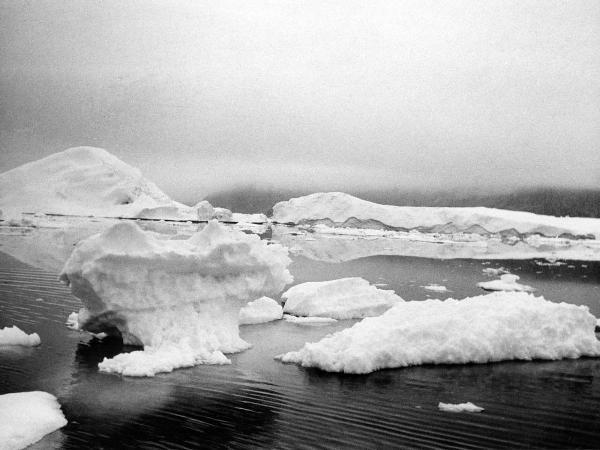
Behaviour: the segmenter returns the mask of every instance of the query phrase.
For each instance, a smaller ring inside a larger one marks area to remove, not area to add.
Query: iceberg
[[[239,352],[250,346],[239,337],[238,320],[239,311],[250,299],[279,293],[293,279],[287,268],[291,261],[284,247],[261,240],[258,236],[230,230],[213,220],[206,227],[186,239],[174,238],[141,229],[132,222],[121,222],[80,242],[65,264],[59,279],[70,285],[73,294],[82,300],[84,307],[78,314],[78,324],[81,329],[94,333],[102,332],[121,336],[125,344],[144,346],[144,350],[121,354],[100,363],[99,370],[134,376],[150,376],[157,373],[198,364],[224,364],[230,362],[223,354]]]
[[[271,298],[264,296],[249,303],[240,310],[239,315],[239,325],[257,324],[269,322],[282,319],[283,315],[283,310],[280,304]]]
[[[447,412],[480,412],[484,410],[484,408],[478,406],[470,402],[468,402],[457,404],[451,404],[447,403],[439,402],[438,407],[439,410]]]
[[[514,291],[531,292],[535,290],[534,288],[530,286],[517,283],[520,277],[516,275],[507,273],[500,276],[500,280],[495,280],[483,282],[479,282],[477,285],[483,289],[489,291]]]
[[[48,434],[68,424],[55,397],[47,392],[37,391],[12,393],[0,395],[0,447],[4,450],[15,450],[22,449],[38,441]]]
[[[0,328],[0,346],[27,346],[31,347],[40,345],[41,343],[40,336],[36,333],[28,334],[26,333],[16,326]]]
[[[433,300],[400,302],[379,317],[367,318],[347,329],[334,333],[315,343],[307,343],[299,350],[276,356],[283,362],[296,363],[306,367],[315,367],[326,371],[363,374],[386,368],[395,368],[426,364],[451,364],[484,363],[506,360],[518,360],[578,358],[582,356],[600,356],[600,344],[594,332],[596,319],[585,306],[551,302],[531,294],[520,292],[497,292],[490,294],[463,299]]]
[[[481,207],[417,207],[382,205],[363,200],[341,192],[317,193],[277,203],[273,208],[272,221],[279,223],[306,224],[311,225],[323,224],[332,227],[340,227],[397,230],[403,231],[414,230],[425,232],[449,234],[459,232],[487,235],[496,234],[508,237],[536,235],[551,237],[571,237],[600,239],[600,219],[588,218],[555,217],[524,212]]]
[[[361,318],[379,315],[403,299],[390,290],[382,290],[370,284],[367,280],[357,277],[353,277],[321,282],[306,282],[294,286],[281,295],[285,302],[283,313],[299,316],[324,317],[342,320],[346,319]]]

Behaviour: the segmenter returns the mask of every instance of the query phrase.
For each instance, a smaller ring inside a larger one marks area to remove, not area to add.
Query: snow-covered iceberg
[[[460,300],[433,300],[400,302],[381,316],[365,319],[351,327],[328,336],[316,343],[308,343],[300,350],[277,356],[280,360],[333,372],[366,373],[381,369],[426,364],[449,364],[482,363],[515,359],[519,360],[577,358],[583,356],[600,356],[600,342],[595,335],[596,318],[590,314],[587,307],[563,303],[554,303],[527,293],[499,292]]]
[[[157,233],[145,232],[131,222],[118,223],[102,233],[89,237],[78,244],[63,269],[61,279],[71,286],[72,293],[82,300],[85,308],[78,313],[79,328],[95,333],[102,332],[121,335],[125,343],[144,346],[144,350],[121,354],[109,360],[105,359],[99,366],[101,370],[136,376],[150,376],[157,372],[204,363],[222,364],[230,362],[223,354],[245,350],[249,345],[239,337],[238,316],[240,309],[251,299],[266,295],[278,294],[292,278],[287,268],[290,260],[284,247],[261,240],[258,236],[230,230],[212,220],[204,229],[186,239],[172,239]]]
[[[279,303],[268,297],[262,297],[249,303],[240,310],[239,315],[239,321],[240,325],[259,324],[282,319],[283,315],[283,309]]]
[[[68,424],[55,397],[47,392],[37,391],[12,393],[0,395],[0,448],[4,450],[15,450],[22,449],[38,441],[48,434]]]
[[[105,150],[93,147],[75,147],[23,165],[0,175],[0,209],[4,210],[4,215],[17,221],[21,219],[21,213],[39,212],[49,214],[179,220],[207,220],[221,216],[227,216],[224,209],[218,211],[205,200],[191,207],[173,200],[153,183],[144,177],[139,170],[127,164]]]
[[[26,333],[16,326],[0,328],[0,346],[28,346],[30,347],[40,345],[41,341],[39,335],[36,333],[28,334]]]
[[[501,279],[482,282],[479,282],[477,285],[485,290],[492,291],[513,291],[532,292],[536,289],[530,286],[518,283],[520,277],[516,275],[512,274],[504,274],[499,277]]]
[[[379,315],[403,299],[390,290],[382,290],[370,284],[367,280],[357,277],[352,277],[322,282],[306,282],[294,286],[281,295],[285,301],[283,313],[299,316],[325,317],[337,319],[344,319],[361,318]]]
[[[556,217],[523,212],[481,207],[417,207],[382,205],[363,200],[344,193],[334,192],[313,194],[274,204],[272,219],[279,223],[310,224],[323,224],[335,227],[366,228],[400,230],[417,230],[425,232],[446,233],[463,232],[481,234],[498,234],[506,236],[526,236],[535,234],[552,237],[564,236],[600,239],[600,219],[585,218]]]

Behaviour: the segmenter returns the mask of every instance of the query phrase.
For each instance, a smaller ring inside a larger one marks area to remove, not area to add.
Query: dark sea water
[[[484,365],[426,366],[381,371],[368,375],[340,375],[283,364],[273,359],[275,355],[300,348],[303,344],[352,325],[356,321],[345,321],[323,326],[304,326],[281,321],[241,327],[241,337],[254,345],[250,350],[231,356],[231,366],[199,366],[149,378],[130,378],[97,372],[98,361],[126,350],[118,340],[99,340],[65,327],[66,316],[82,306],[57,279],[57,273],[30,265],[0,251],[0,327],[16,325],[28,333],[37,332],[43,342],[39,348],[0,348],[0,394],[40,389],[58,396],[69,425],[45,437],[33,449],[129,448],[162,449],[219,448],[566,448],[600,448],[600,359],[493,363]],[[475,283],[490,279],[481,272],[483,268],[504,266],[550,300],[589,305],[592,314],[600,315],[600,263],[570,261],[560,266],[539,266],[534,260],[514,261],[441,260],[398,256],[372,256],[335,264],[296,256],[291,267],[296,282],[358,276],[393,289],[406,300],[470,296],[482,293]],[[453,403],[470,401],[485,408],[485,412],[456,414],[438,411],[439,401]],[[439,294],[422,288],[430,283],[444,284],[451,292]],[[19,248],[18,242],[3,240],[5,250]],[[26,261],[35,261],[30,248]],[[10,239],[25,239],[15,234]]]

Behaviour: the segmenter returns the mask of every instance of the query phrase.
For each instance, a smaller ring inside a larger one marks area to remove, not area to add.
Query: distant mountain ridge
[[[454,207],[483,206],[557,216],[586,217],[600,218],[600,189],[535,188],[514,190],[506,193],[469,193],[462,191],[428,192],[394,190],[386,191],[363,191],[349,190],[348,193],[362,199],[377,203],[401,206],[447,206]],[[277,190],[273,188],[241,187],[212,194],[205,197],[210,203],[236,211],[247,213],[261,212],[270,215],[273,205],[278,202],[313,193],[312,191]]]

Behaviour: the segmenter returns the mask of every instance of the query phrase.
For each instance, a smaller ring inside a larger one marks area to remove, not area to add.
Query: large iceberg
[[[22,449],[38,441],[48,434],[68,424],[55,397],[47,392],[38,391],[0,394],[0,448],[4,450],[15,450]]]
[[[577,358],[583,356],[600,356],[600,343],[594,333],[596,321],[585,306],[551,302],[527,293],[499,292],[460,300],[434,300],[401,302],[379,317],[365,319],[351,327],[328,336],[316,343],[307,343],[301,350],[277,356],[281,361],[297,363],[307,367],[316,367],[329,372],[366,373],[381,369],[426,364],[449,364],[482,363],[515,359],[519,360]]]
[[[291,262],[284,247],[261,240],[258,236],[230,230],[212,220],[204,229],[186,239],[171,238],[154,232],[145,232],[131,222],[118,223],[107,230],[80,242],[63,268],[61,279],[71,286],[72,293],[82,300],[85,308],[78,313],[79,328],[95,333],[102,332],[120,335],[126,344],[143,345],[145,350],[121,354],[110,360],[105,359],[99,366],[101,370],[136,376],[142,376],[203,363],[221,364],[230,362],[223,354],[245,350],[249,345],[239,337],[238,316],[240,309],[250,300],[261,296],[278,294],[292,279],[287,267]]]
[[[552,237],[564,236],[600,239],[600,219],[585,218],[556,217],[523,212],[481,207],[417,207],[382,205],[363,200],[344,193],[336,192],[317,193],[277,203],[273,208],[272,220],[279,223],[308,224],[323,224],[336,227],[367,228],[399,230],[416,230],[425,232],[448,233],[463,232],[481,234],[498,234],[506,236],[526,236],[535,234]]]
[[[216,211],[206,200],[192,207],[173,200],[153,183],[144,177],[139,170],[127,164],[105,150],[93,147],[75,147],[23,165],[0,174],[0,207],[7,218],[19,218],[21,213],[37,213],[107,217],[120,217],[154,219],[187,220],[207,220],[223,215],[223,211]]]
[[[370,284],[367,280],[357,277],[353,277],[321,282],[306,282],[294,286],[281,295],[285,302],[283,313],[297,316],[320,317],[331,318],[340,320],[345,319],[361,318],[380,315],[398,302],[402,303],[403,299],[390,290],[382,290]]]

